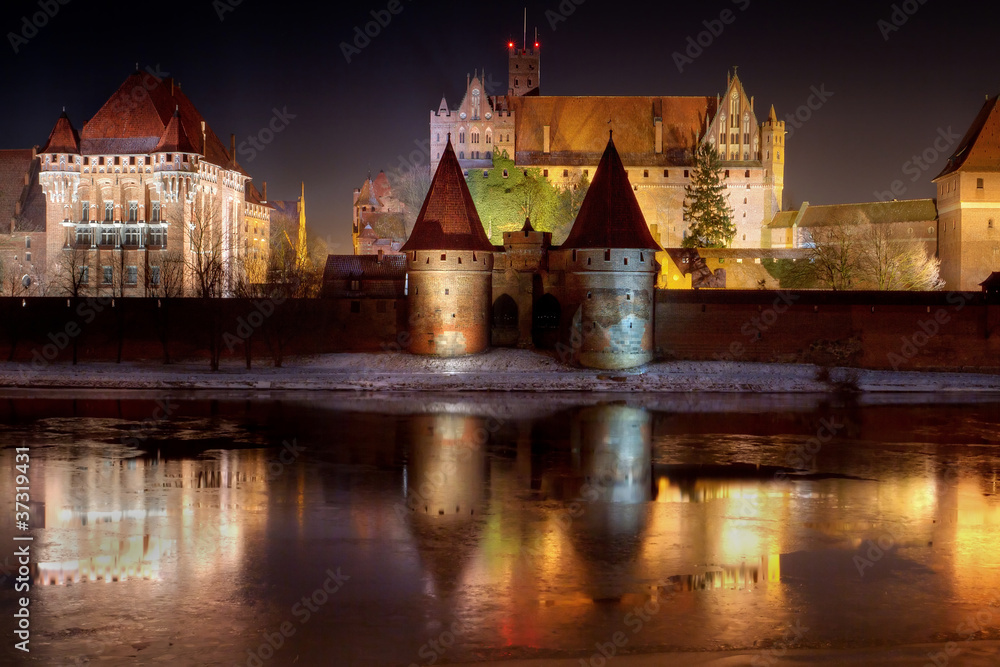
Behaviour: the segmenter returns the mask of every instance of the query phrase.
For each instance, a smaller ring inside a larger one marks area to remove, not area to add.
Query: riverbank
[[[798,667],[806,665],[840,666],[845,665],[888,665],[892,667],[917,667],[952,664],[967,667],[995,667],[1000,655],[1000,641],[985,640],[903,646],[888,648],[842,649],[777,649],[757,651],[684,652],[641,655],[619,655],[614,657],[614,667],[661,667],[665,665],[672,667],[743,667],[756,664],[777,667]],[[579,667],[586,664],[605,664],[598,660],[590,662],[578,658],[574,659],[542,659],[499,661],[492,663],[468,663],[454,664],[449,667],[480,667],[484,664],[494,664],[500,667]]]
[[[433,359],[402,353],[350,353],[288,358],[282,368],[259,366],[249,370],[239,363],[226,362],[218,372],[211,372],[206,361],[189,361],[168,365],[152,361],[117,364],[106,362],[32,364],[12,362],[0,363],[0,388],[246,390],[393,391],[589,391],[615,393],[626,392],[729,392],[818,393],[845,391],[876,392],[1000,392],[1000,375],[954,372],[882,371],[844,368],[826,369],[814,365],[713,361],[662,361],[626,371],[601,371],[569,367],[551,356],[528,350],[495,349],[485,353],[457,359]]]

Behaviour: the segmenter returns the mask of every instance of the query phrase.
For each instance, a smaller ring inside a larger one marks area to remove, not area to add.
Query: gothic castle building
[[[264,281],[270,244],[270,217],[276,206],[252,184],[250,175],[236,162],[234,138],[228,150],[174,80],[135,71],[78,132],[65,112],[56,122],[43,149],[0,151],[0,212],[10,224],[0,237],[0,253],[6,294],[105,294],[123,296],[189,295],[198,292],[198,266],[219,266],[210,288],[221,294],[231,293],[240,271],[252,273],[250,280]]]
[[[464,171],[491,169],[494,152],[507,153],[518,166],[538,168],[556,186],[570,187],[584,176],[591,179],[603,153],[607,129],[615,131],[615,144],[653,239],[663,247],[680,247],[689,229],[683,213],[684,187],[689,184],[694,152],[701,143],[713,144],[721,156],[737,233],[732,247],[761,248],[762,230],[782,207],[785,154],[785,126],[772,108],[763,115],[737,75],[729,76],[723,95],[686,97],[668,96],[541,96],[539,47],[520,49],[509,43],[507,93],[492,95],[485,89],[491,80],[480,74],[467,78],[466,90],[457,108],[452,109],[445,98],[430,114],[431,170],[440,162],[449,133],[460,164]]]

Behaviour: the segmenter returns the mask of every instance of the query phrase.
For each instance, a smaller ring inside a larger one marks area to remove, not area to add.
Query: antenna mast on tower
[[[523,50],[526,50],[526,8],[525,6],[524,13],[524,17],[523,38]]]

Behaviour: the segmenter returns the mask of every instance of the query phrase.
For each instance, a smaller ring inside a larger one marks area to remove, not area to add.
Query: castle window
[[[929,235],[933,235],[934,233],[934,227],[928,227],[928,233]]]
[[[351,301],[350,310],[351,314],[359,314],[361,311],[361,301]]]
[[[684,170],[684,178],[688,178],[689,176],[689,170]]]
[[[744,200],[744,204],[747,204],[748,202],[748,200],[745,196]]]
[[[360,289],[360,280],[351,280],[350,283],[350,289],[353,291],[359,291]]]
[[[488,170],[483,170],[483,178],[488,178],[489,173]]]
[[[459,153],[459,157],[460,159],[464,159],[464,151],[460,151]],[[468,175],[466,171],[464,175]]]
[[[591,299],[592,297],[592,296],[591,292],[588,292],[587,295],[587,299]]]
[[[630,293],[626,293],[626,300],[629,301],[630,301]]]
[[[136,164],[136,160],[135,156],[130,156],[129,160],[129,164],[132,166],[134,166]]]
[[[611,253],[610,249],[606,249],[604,255],[604,260],[606,261],[610,261],[611,259]]]
[[[624,265],[627,266],[628,264],[628,259],[626,256],[624,259]]]
[[[577,259],[577,252],[575,248],[572,252],[572,260],[574,263]]]
[[[588,266],[591,265],[591,258],[588,257],[587,260],[587,264]]]
[[[442,261],[446,261],[446,253],[442,253],[444,254],[441,254],[440,259]]]
[[[527,83],[528,87],[531,87],[532,83],[531,79],[529,78],[528,77]]]
[[[26,236],[25,241],[25,248],[29,250],[30,250],[31,246],[31,238]],[[991,228],[992,226],[992,219],[991,222]]]
[[[114,205],[112,201],[105,201],[105,209],[104,222],[112,222],[114,214]]]
[[[449,295],[450,293],[450,291],[447,287],[444,292],[445,295]]]
[[[988,227],[989,229],[993,229],[994,227],[994,221],[991,217],[988,221]]]
[[[508,178],[508,170],[506,169],[504,169],[502,173],[503,178]]]
[[[79,283],[84,285],[89,284],[89,266],[83,266],[79,268]]]
[[[474,144],[478,144],[480,136],[478,131],[473,131],[470,136],[471,142],[472,143]]]
[[[665,169],[663,172],[663,177],[665,178],[669,177],[669,173],[668,170]]]
[[[465,143],[465,135],[464,131],[463,131],[459,133],[459,143]]]
[[[30,263],[31,261],[31,254],[30,252],[26,252],[25,255],[25,261],[26,263]]]
[[[120,164],[120,158],[117,156],[115,156],[114,159],[114,165],[116,165],[116,166]]]
[[[589,171],[588,169],[584,169],[583,172],[583,176],[585,177],[589,177]]]
[[[113,274],[113,270],[111,266],[103,266],[102,269],[102,284],[109,285],[112,283]]]
[[[644,170],[643,175],[644,178],[648,178],[649,176],[649,172],[648,170]]]
[[[744,151],[744,160],[749,160],[749,151]],[[749,174],[748,175],[749,177]]]
[[[751,174],[749,169],[745,171],[745,178],[750,178]]]
[[[133,222],[133,223],[138,221],[138,201],[130,201],[128,204],[128,222]]]
[[[564,170],[563,173],[563,177],[565,178],[569,176],[569,174],[568,170]]]
[[[491,144],[492,142],[492,134],[488,132],[486,135],[486,142],[487,144]]]
[[[725,178],[729,178],[730,176],[730,172],[729,170],[725,170]]]
[[[138,271],[137,266],[127,266],[126,269],[126,285],[137,285],[138,279]]]
[[[457,263],[460,264],[462,264],[462,259],[459,255]]]
[[[978,178],[977,181],[977,189],[984,189],[984,179],[982,178]]]
[[[516,77],[515,80],[515,87],[519,86],[519,81]],[[515,67],[517,67],[516,64]]]

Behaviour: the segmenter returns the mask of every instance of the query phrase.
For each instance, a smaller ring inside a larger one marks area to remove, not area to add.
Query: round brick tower
[[[610,138],[571,232],[559,251],[566,274],[563,309],[564,349],[571,350],[573,359],[582,366],[601,369],[626,369],[652,361],[654,342],[654,288],[657,269],[653,254],[661,249],[651,235],[613,142]]]
[[[407,257],[410,352],[451,358],[481,352],[489,347],[491,330],[493,247],[485,233],[450,141],[450,136],[410,237],[401,249]]]

